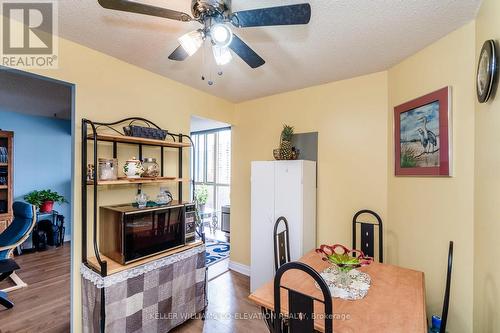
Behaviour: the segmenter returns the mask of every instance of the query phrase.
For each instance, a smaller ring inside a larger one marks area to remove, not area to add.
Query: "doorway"
[[[207,253],[206,261],[208,268],[209,280],[227,271],[229,263],[230,247],[230,202],[231,180],[231,128],[229,124],[196,116],[192,116],[191,121],[191,137],[194,143],[193,156],[194,164],[191,175],[195,182],[195,199],[198,205],[200,219],[205,233]]]
[[[2,330],[35,332],[49,328],[54,332],[69,332],[71,318],[71,262],[73,226],[74,104],[74,85],[21,71],[1,67],[0,72],[0,129],[11,136],[8,166],[4,164],[0,171],[7,174],[7,187],[2,195],[9,198],[8,203],[9,208],[15,202],[27,203],[36,206],[35,223],[33,229],[26,233],[26,239],[14,249],[13,259],[20,268],[14,272],[19,279],[6,279],[0,282],[0,290],[8,290],[8,298],[15,304],[10,310],[0,306],[0,319]],[[4,215],[5,223],[0,223],[0,233],[16,225],[16,212],[10,209],[8,214]],[[54,201],[53,207],[49,201]]]

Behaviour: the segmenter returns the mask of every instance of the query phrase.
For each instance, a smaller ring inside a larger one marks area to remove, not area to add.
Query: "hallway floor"
[[[209,304],[205,321],[198,318],[190,320],[171,332],[174,333],[230,333],[264,333],[268,332],[267,326],[260,317],[260,309],[248,300],[250,279],[248,277],[232,271],[227,272],[210,281],[208,289],[209,297]]]
[[[70,333],[70,252],[71,248],[70,243],[66,242],[63,247],[49,249],[45,251],[25,254],[14,258],[21,268],[16,274],[29,286],[9,293],[9,297],[16,305],[11,309],[0,308],[0,333]],[[10,286],[8,279],[0,284],[0,290]]]

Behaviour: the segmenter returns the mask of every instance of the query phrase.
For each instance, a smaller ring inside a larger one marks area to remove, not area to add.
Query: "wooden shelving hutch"
[[[156,146],[162,147],[179,148],[188,148],[192,145],[188,142],[175,142],[158,140],[152,139],[133,137],[119,135],[101,134],[97,134],[96,138],[99,141],[134,144]],[[87,139],[93,140],[94,138],[93,134],[89,134]]]
[[[12,214],[13,192],[13,170],[14,172],[13,163],[13,144],[14,132],[8,131],[0,131],[0,145],[1,149],[0,156],[2,156],[0,163],[0,233],[6,229],[12,220],[13,212]]]
[[[159,127],[147,119],[134,117],[124,119],[111,123],[94,122],[87,119],[82,119],[82,155],[81,164],[82,194],[81,198],[82,202],[82,263],[103,277],[123,269],[100,253],[97,238],[97,212],[99,208],[98,197],[98,188],[104,186],[116,186],[125,185],[176,182],[178,189],[178,201],[183,202],[183,183],[192,182],[192,189],[194,194],[194,181],[183,178],[183,149],[192,147],[193,143],[189,135],[181,134],[174,134],[169,132],[170,139],[166,141],[126,136],[120,133],[115,127],[121,124],[139,120],[157,128]],[[98,151],[98,142],[111,142],[113,158],[117,158],[118,144],[136,145],[138,149],[138,159],[143,160],[143,146],[151,146],[160,148],[160,177],[132,179],[121,178],[111,181],[87,181],[87,164],[91,162],[94,166],[93,179],[97,179]],[[178,149],[178,174],[174,177],[168,177],[164,175],[164,148]],[[101,293],[100,312],[100,332],[104,332],[105,319],[106,315],[104,289]],[[91,239],[93,245],[91,257],[87,251],[87,222],[93,223]],[[93,159],[88,161],[88,145],[91,141],[93,149]],[[120,134],[111,134],[97,133],[102,127]],[[93,194],[89,197],[93,204],[88,204],[87,193]],[[93,207],[90,215],[87,209]]]
[[[98,181],[97,184],[98,186],[115,185],[119,185],[142,184],[157,184],[175,182],[188,182],[191,180],[187,179],[174,177],[159,177],[155,178],[146,178],[134,179],[118,178],[117,180],[103,181]],[[88,181],[86,185],[92,185],[95,183],[92,181]]]

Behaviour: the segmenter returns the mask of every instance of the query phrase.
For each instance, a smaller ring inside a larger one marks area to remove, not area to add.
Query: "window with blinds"
[[[220,129],[191,133],[195,148],[191,151],[195,156],[195,165],[191,175],[197,186],[204,185],[208,188],[208,199],[206,207],[215,210],[220,218],[221,206],[230,204],[231,159],[231,128]]]

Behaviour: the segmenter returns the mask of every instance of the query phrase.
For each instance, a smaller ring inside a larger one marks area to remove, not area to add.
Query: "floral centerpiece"
[[[354,249],[350,249],[340,244],[336,244],[331,246],[327,245],[322,245],[315,251],[323,256],[322,260],[327,261],[337,268],[339,277],[339,284],[345,287],[349,287],[351,280],[351,275],[348,273],[353,269],[368,265],[373,262],[373,258],[366,256],[362,251]]]
[[[346,271],[363,266],[368,265],[373,261],[373,258],[366,256],[362,251],[354,249],[351,250],[344,246],[340,244],[336,244],[331,246],[327,245],[321,245],[320,248],[316,249],[316,252],[324,255],[323,260],[331,263],[339,268],[339,270]],[[338,249],[342,250],[339,253]]]

